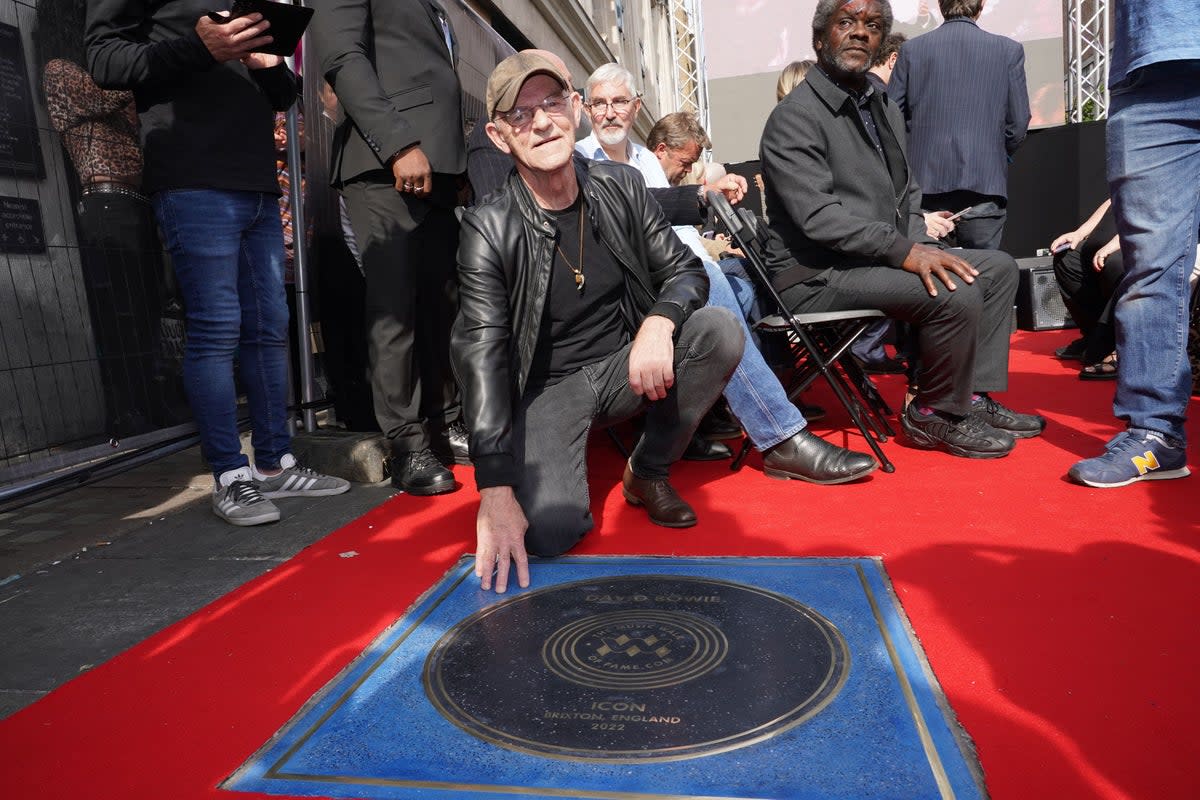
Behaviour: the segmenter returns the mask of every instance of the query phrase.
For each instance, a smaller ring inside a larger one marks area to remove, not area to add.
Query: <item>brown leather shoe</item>
[[[690,527],[696,525],[697,519],[694,511],[676,492],[667,480],[656,480],[642,479],[635,476],[627,463],[623,478],[623,496],[630,505],[645,507],[652,522],[661,526],[677,528]]]

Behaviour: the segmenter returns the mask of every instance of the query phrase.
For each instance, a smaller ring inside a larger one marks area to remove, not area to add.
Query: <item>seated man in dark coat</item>
[[[1001,457],[1012,451],[1014,439],[1039,435],[1046,423],[1041,417],[1013,412],[989,395],[1006,388],[1011,311],[1018,284],[1015,260],[1000,251],[948,250],[926,234],[919,187],[908,169],[902,117],[895,105],[869,85],[866,75],[893,20],[888,0],[821,0],[814,15],[813,32],[818,61],[803,83],[774,108],[763,133],[761,152],[768,213],[775,240],[768,260],[773,282],[793,311],[803,313],[873,307],[917,327],[919,360],[915,373],[915,397],[902,414],[901,424],[913,445],[973,458]]]
[[[506,590],[510,561],[516,563],[518,584],[528,586],[527,551],[546,557],[566,552],[592,527],[585,458],[588,430],[628,419],[648,405],[645,430],[625,469],[622,492],[629,503],[645,507],[653,523],[671,527],[694,526],[697,516],[668,483],[669,466],[679,458],[706,409],[716,400],[741,356],[743,338],[733,316],[724,309],[705,307],[709,284],[699,259],[681,244],[647,193],[638,173],[622,165],[575,161],[572,157],[581,100],[553,63],[536,54],[519,52],[499,64],[489,79],[486,100],[489,138],[516,161],[506,189],[464,213],[459,251],[460,309],[452,334],[452,359],[463,390],[472,457],[481,498],[477,524],[476,573],[486,591],[496,569],[496,591]]]

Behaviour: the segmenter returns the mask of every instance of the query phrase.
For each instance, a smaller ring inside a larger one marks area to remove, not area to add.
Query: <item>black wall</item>
[[[1027,139],[1018,151],[1010,168],[1008,216],[1002,248],[1017,258],[1034,256],[1038,248],[1047,248],[1055,237],[1075,228],[1089,216],[1108,195],[1105,171],[1105,127],[1103,122],[1093,122],[1031,131]]]

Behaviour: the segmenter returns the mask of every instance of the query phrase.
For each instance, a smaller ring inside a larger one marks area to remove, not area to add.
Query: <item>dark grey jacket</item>
[[[761,143],[761,158],[772,237],[768,263],[775,286],[781,290],[834,266],[881,265],[900,266],[915,242],[937,245],[927,234],[921,208],[921,191],[908,169],[902,116],[884,94],[873,93],[869,103],[887,160],[875,149],[851,95],[834,84],[821,70],[814,67],[803,81],[775,107],[766,124]]]
[[[471,433],[470,449],[479,488],[512,484],[515,464],[511,435],[513,406],[524,392],[539,335],[554,256],[556,229],[550,216],[539,207],[515,170],[509,177],[506,191],[494,193],[481,205],[468,209],[463,216],[458,255],[460,306],[451,337],[451,358],[463,395],[464,420]],[[681,243],[647,192],[639,171],[620,163],[574,159],[574,166],[593,229],[624,270],[626,288],[620,314],[631,337],[648,314],[671,318],[678,331],[687,318],[708,301],[708,279],[699,258]]]
[[[1024,141],[1031,116],[1024,67],[1024,50],[1017,41],[983,31],[969,18],[950,18],[937,29],[905,43],[887,89],[906,120],[913,171],[927,194],[964,190],[986,195],[1007,197],[1008,159]]]
[[[459,175],[466,171],[461,92],[453,58],[442,28],[442,9],[437,0],[308,0],[315,13],[309,28],[309,37],[320,60],[322,73],[333,87],[347,116],[335,134],[330,173],[333,184],[340,185],[366,172],[386,168],[388,159],[403,149],[418,143],[436,173]]]

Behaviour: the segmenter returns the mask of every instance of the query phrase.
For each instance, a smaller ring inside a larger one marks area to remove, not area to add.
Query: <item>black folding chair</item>
[[[764,255],[767,238],[770,234],[752,213],[743,209],[737,214],[722,194],[709,192],[709,203],[735,243],[745,255],[761,299],[770,298],[776,312],[756,321],[755,330],[786,337],[794,366],[788,389],[789,398],[793,399],[812,384],[818,376],[823,377],[868,443],[885,472],[892,473],[896,469],[878,445],[896,435],[887,419],[893,412],[879,393],[871,379],[852,356],[850,348],[872,323],[887,316],[879,310],[859,309],[818,313],[792,314],[770,281]],[[731,469],[739,469],[748,452],[751,442],[747,438]]]

